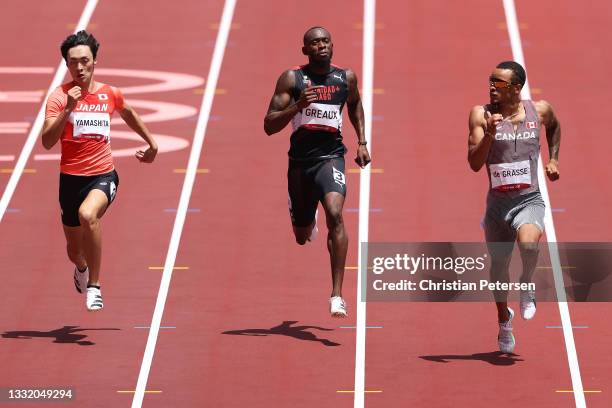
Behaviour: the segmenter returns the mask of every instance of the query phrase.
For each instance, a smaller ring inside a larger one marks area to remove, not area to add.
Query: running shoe
[[[89,286],[91,287],[87,287],[86,306],[89,311],[97,311],[103,309],[103,302],[100,288]]]
[[[514,315],[512,308],[508,308],[509,316],[508,322],[499,323],[499,327],[498,340],[499,350],[503,353],[513,353],[515,346],[515,339],[512,332],[512,322]]]
[[[536,312],[536,308],[535,293],[533,290],[521,290],[520,295],[520,305],[521,317],[526,320],[529,320],[533,318]]]
[[[330,298],[330,312],[332,317],[341,318],[347,317],[348,315],[345,302],[340,296],[335,296]]]
[[[75,265],[74,272],[74,282],[77,292],[81,293],[85,293],[87,286],[89,275],[89,271],[87,267],[83,272],[79,271],[77,267]]]

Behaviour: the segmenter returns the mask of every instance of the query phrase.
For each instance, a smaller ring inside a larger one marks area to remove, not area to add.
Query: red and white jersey
[[[110,145],[110,124],[113,111],[124,109],[124,98],[119,89],[108,85],[99,83],[99,87],[93,93],[88,93],[79,101],[69,117],[61,136],[61,157],[60,168],[62,173],[76,175],[97,175],[107,173],[114,169]],[[66,107],[68,98],[67,91],[73,87],[74,83],[68,83],[59,87],[51,93],[47,101],[45,119],[57,117]]]

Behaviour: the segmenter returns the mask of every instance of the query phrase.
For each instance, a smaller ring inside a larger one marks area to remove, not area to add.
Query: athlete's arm
[[[361,99],[358,88],[357,77],[352,70],[347,70],[346,74],[348,85],[348,90],[347,105],[349,118],[356,132],[358,140],[357,156],[354,161],[363,169],[371,160],[366,144],[364,112]]]
[[[546,174],[551,181],[559,179],[558,159],[561,137],[561,127],[552,107],[548,102],[542,100],[535,103],[536,110],[540,118],[541,123],[543,124],[546,130],[546,134],[549,151],[549,162],[545,167]]]
[[[296,103],[291,104],[291,90],[295,85],[295,73],[291,70],[287,70],[279,77],[274,94],[270,102],[268,110],[264,120],[264,129],[267,135],[271,135],[281,131],[291,120],[297,113],[318,99],[313,87],[308,87],[304,89],[299,99]]]
[[[58,112],[57,116],[51,117],[45,120],[41,134],[42,138],[42,143],[45,149],[49,150],[55,145],[60,138],[69,117],[72,111],[76,106],[78,101],[82,96],[80,87],[76,86],[67,91],[67,104],[62,110]],[[48,101],[47,104],[54,103],[58,104],[57,100],[53,101]]]
[[[134,156],[141,162],[150,163],[154,160],[158,150],[158,146],[138,114],[127,103],[123,103],[123,108],[118,112],[126,124],[139,135],[141,136],[144,141],[148,143],[149,147],[144,151],[138,150]]]
[[[502,120],[501,114],[491,114],[485,111],[484,106],[476,106],[471,109],[469,120],[468,156],[468,160],[471,169],[476,172],[480,170],[485,163],[491,146],[493,141],[497,124]]]

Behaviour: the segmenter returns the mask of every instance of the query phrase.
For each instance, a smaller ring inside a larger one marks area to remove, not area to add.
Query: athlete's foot
[[[318,208],[315,213],[314,224],[311,230],[310,236],[308,237],[308,241],[312,242],[313,241],[315,240],[318,235],[317,219],[318,217]]]
[[[88,285],[87,289],[86,304],[88,311],[100,311],[103,307],[103,302],[100,287]]]
[[[344,318],[348,316],[345,302],[342,297],[338,296],[334,296],[330,298],[330,312],[332,317],[339,318]]]
[[[512,332],[513,330],[512,321],[514,314],[513,310],[510,308],[508,308],[509,317],[507,321],[499,323],[498,343],[499,349],[502,353],[513,353],[515,346],[515,339]]]
[[[74,282],[77,292],[81,293],[85,293],[89,277],[89,271],[86,266],[84,270],[80,270],[77,266],[75,266],[74,273],[73,278],[74,276]]]
[[[520,295],[520,305],[521,317],[525,320],[529,320],[533,318],[536,312],[536,308],[535,293],[533,290],[524,290],[526,291],[521,290]]]

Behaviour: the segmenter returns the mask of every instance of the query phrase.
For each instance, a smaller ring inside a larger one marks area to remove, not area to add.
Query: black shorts
[[[328,192],[337,192],[346,197],[345,162],[343,157],[339,157],[324,160],[308,162],[303,162],[289,161],[288,178],[289,208],[292,224],[297,227],[305,227],[312,224],[318,204]]]
[[[67,226],[72,227],[80,226],[78,214],[79,208],[91,190],[96,189],[103,191],[107,197],[109,207],[115,197],[119,182],[118,173],[114,170],[111,172],[99,175],[89,176],[79,176],[60,173],[59,194],[59,199],[62,215],[62,223]]]

